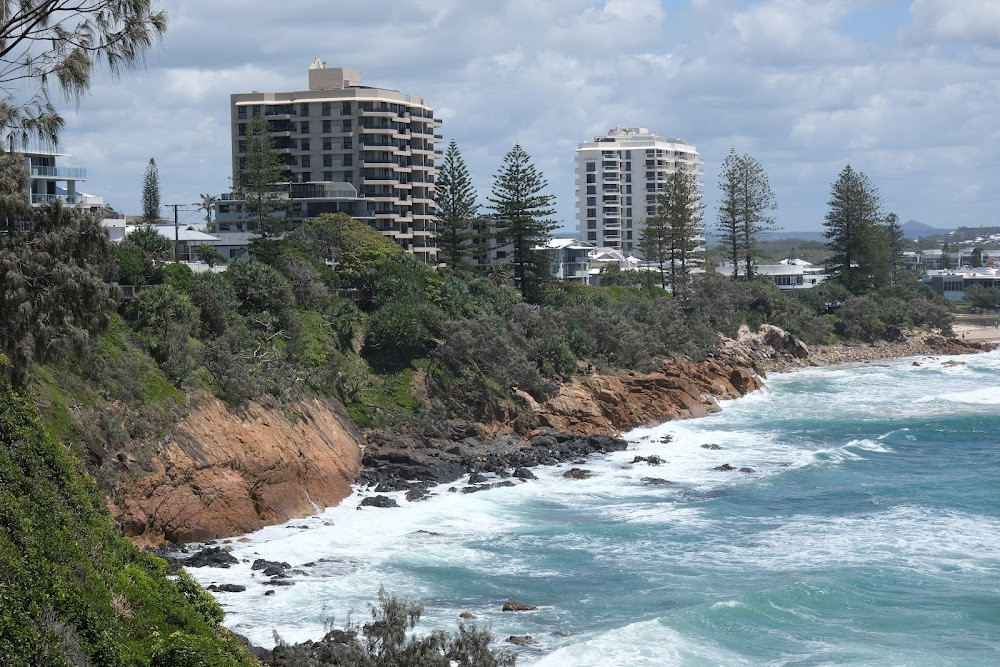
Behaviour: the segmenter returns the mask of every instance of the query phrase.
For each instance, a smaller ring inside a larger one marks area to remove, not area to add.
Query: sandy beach
[[[956,338],[971,341],[1000,341],[1000,329],[988,320],[968,321],[964,321],[960,319],[955,322],[953,329]],[[999,317],[993,321],[1000,321]]]

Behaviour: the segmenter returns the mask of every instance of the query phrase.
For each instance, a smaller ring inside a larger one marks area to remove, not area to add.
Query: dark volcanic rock
[[[291,567],[290,563],[284,562],[270,561],[263,559],[256,559],[251,566],[252,571],[266,570],[268,568],[286,569]]]
[[[528,480],[538,479],[529,469],[522,467],[518,467],[513,471],[513,476],[519,479]]]
[[[477,472],[474,472],[469,475],[468,484],[479,484],[487,481],[487,478],[483,475]]]
[[[226,584],[216,585],[214,584],[209,586],[206,590],[216,592],[242,592],[246,591],[246,586],[237,584]]]
[[[574,479],[579,480],[588,479],[593,475],[592,471],[578,468],[573,468],[563,473],[563,477],[570,479]]]
[[[756,472],[753,468],[747,467],[741,467],[738,472],[747,473],[754,473]]]
[[[468,611],[464,611],[459,614],[459,618],[466,620],[476,620],[478,616]]]
[[[667,485],[674,483],[665,479],[660,478],[646,477],[642,477],[641,482],[645,485]]]
[[[718,471],[732,471],[737,469],[730,464],[726,463],[719,466],[714,467],[713,470]]]
[[[198,552],[189,558],[179,560],[185,567],[211,567],[228,568],[239,561],[221,547],[208,547]]]
[[[383,495],[378,495],[374,496],[364,497],[358,507],[394,508],[399,506],[395,500]]]
[[[712,443],[713,444],[702,444],[701,447],[705,449],[714,450],[721,450],[723,449],[720,445]]]
[[[505,612],[512,611],[533,611],[538,609],[537,607],[532,605],[516,602],[505,602],[501,610]]]

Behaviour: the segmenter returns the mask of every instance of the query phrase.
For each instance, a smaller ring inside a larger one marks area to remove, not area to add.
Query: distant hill
[[[926,224],[914,220],[910,220],[901,225],[905,238],[915,239],[930,236],[948,234],[955,230],[947,228],[936,228]]]

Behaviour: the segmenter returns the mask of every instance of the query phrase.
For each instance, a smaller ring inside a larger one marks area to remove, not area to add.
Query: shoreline
[[[996,342],[963,341],[955,338],[946,338],[933,334],[920,334],[902,342],[852,345],[820,346],[810,349],[807,358],[798,358],[782,352],[774,353],[766,359],[758,358],[753,361],[765,371],[776,372],[788,372],[803,368],[867,362],[912,357],[930,357],[948,355],[976,354],[996,349]],[[587,452],[586,439],[566,436],[557,439],[551,434],[535,435],[536,445],[547,449],[552,445],[569,445],[564,456],[558,456],[544,462],[526,463],[522,468],[529,469],[538,466],[548,466],[573,461],[582,463],[593,454],[624,450],[628,443],[620,438],[602,438],[601,445],[613,445],[607,449],[601,446]],[[459,482],[447,491],[466,493],[517,484],[535,477],[519,475],[490,475],[488,479],[476,480],[477,471],[465,471],[452,481]],[[284,657],[295,654],[297,647],[313,649],[335,643],[326,636],[299,644],[292,644],[284,648]],[[252,645],[248,642],[258,657],[267,660],[281,659],[283,652]],[[378,488],[356,482],[354,486],[358,498],[372,497],[372,492],[378,493]],[[207,548],[214,544],[214,550],[219,556],[226,550],[224,540],[198,545]],[[411,484],[410,490],[435,486],[443,482]],[[519,447],[508,451],[508,455],[524,456],[523,452]],[[422,494],[414,498],[411,503],[428,498],[431,494]],[[468,485],[458,481],[469,473]],[[169,550],[177,557],[178,544]],[[385,488],[384,491],[401,491],[403,488]],[[757,353],[766,353],[766,348],[753,350]],[[532,439],[525,439],[524,444],[529,445]],[[399,506],[394,504],[374,507],[386,507]]]

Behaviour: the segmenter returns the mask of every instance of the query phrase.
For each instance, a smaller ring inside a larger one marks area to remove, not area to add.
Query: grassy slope
[[[118,535],[96,486],[77,459],[46,434],[32,400],[5,387],[0,390],[0,647],[0,667],[15,667],[41,665],[125,665],[233,667],[256,664],[232,636],[218,627],[222,610],[187,577],[168,578],[163,560],[142,553]]]

